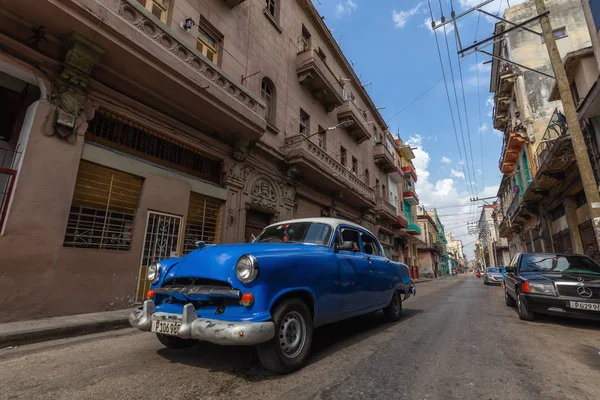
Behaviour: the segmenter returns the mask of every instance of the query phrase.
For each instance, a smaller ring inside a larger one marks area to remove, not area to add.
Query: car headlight
[[[238,261],[236,267],[236,275],[239,280],[243,283],[250,283],[255,279],[258,274],[258,265],[257,261],[255,257],[251,255],[242,255]]]
[[[147,270],[147,279],[153,284],[154,284],[159,280],[161,267],[160,263],[155,262],[150,265]]]
[[[529,282],[529,293],[539,294],[553,296],[557,296],[556,291],[553,284],[549,283],[535,283]]]

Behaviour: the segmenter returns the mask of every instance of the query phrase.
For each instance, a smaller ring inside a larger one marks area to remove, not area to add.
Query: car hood
[[[559,282],[578,282],[593,283],[600,284],[600,275],[584,274],[579,273],[561,272],[535,272],[522,272],[520,275],[528,280],[541,280]]]
[[[235,267],[238,260],[242,255],[250,254],[256,257],[259,261],[260,267],[260,257],[284,257],[289,254],[311,251],[327,251],[326,247],[306,244],[284,243],[246,243],[244,244],[233,244],[209,246],[194,251],[183,258],[167,272],[166,279],[181,277],[200,277],[231,282],[230,277],[235,275]]]

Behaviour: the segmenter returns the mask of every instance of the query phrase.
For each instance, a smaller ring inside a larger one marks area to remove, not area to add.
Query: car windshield
[[[304,222],[298,222],[294,223],[273,225],[264,229],[262,233],[256,238],[255,243],[263,243],[267,242],[282,243],[303,243],[321,245],[328,245],[331,237],[332,230],[331,226],[322,223]]]
[[[499,269],[494,267],[488,268],[488,273],[499,273]]]
[[[554,255],[556,254],[541,255],[523,254],[521,263],[520,271],[532,271],[555,272],[566,272],[588,274],[596,274],[600,275],[600,265],[587,257],[579,255]]]

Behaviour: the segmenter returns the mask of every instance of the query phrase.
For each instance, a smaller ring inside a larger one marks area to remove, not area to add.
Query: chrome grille
[[[563,285],[557,284],[559,295],[564,296],[586,299],[585,297],[579,296],[577,289],[582,286],[574,285]],[[588,299],[600,299],[600,287],[592,287],[586,285],[586,287],[592,291],[592,296],[587,298]]]

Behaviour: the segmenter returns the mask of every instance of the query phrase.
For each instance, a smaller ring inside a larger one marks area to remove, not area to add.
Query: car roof
[[[585,254],[565,253],[555,253],[549,252],[551,253],[545,252],[546,253],[538,252],[523,252],[522,255],[526,255],[547,256],[572,256],[589,257]]]
[[[320,217],[318,218],[304,218],[282,221],[271,224],[267,227],[285,224],[304,222],[308,222],[321,223],[329,225],[335,228],[340,225],[344,225],[353,227],[361,229],[366,231],[370,231],[369,230],[355,223],[346,220],[335,218]]]

